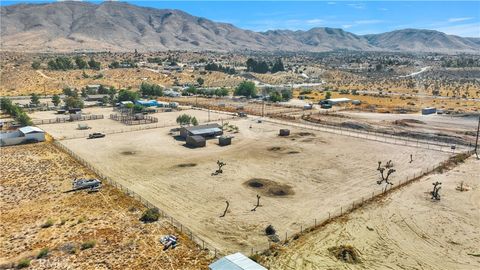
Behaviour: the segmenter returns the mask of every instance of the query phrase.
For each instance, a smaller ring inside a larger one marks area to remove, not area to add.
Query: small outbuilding
[[[436,113],[437,109],[436,111],[436,108],[432,107],[426,107],[428,108],[423,108],[422,111],[422,115],[427,115]]]
[[[194,148],[201,147],[205,147],[206,145],[206,140],[204,137],[200,136],[187,136],[186,141],[187,146]]]
[[[250,259],[241,253],[237,253],[233,254],[221,258],[208,266],[210,270],[267,270],[267,269],[254,261]]]
[[[290,130],[288,129],[280,129],[279,134],[279,136],[289,136],[290,134]]]
[[[45,132],[37,127],[29,126],[25,126],[13,132],[0,133],[0,145],[4,146],[11,145],[22,144],[20,143],[40,142],[45,141]]]
[[[219,124],[206,124],[204,125],[193,126],[181,127],[180,129],[180,133],[181,137],[186,138],[189,136],[213,137],[218,136],[223,134],[223,130]]]
[[[231,143],[232,137],[228,136],[220,136],[219,139],[219,144],[220,146],[224,146],[231,145]]]

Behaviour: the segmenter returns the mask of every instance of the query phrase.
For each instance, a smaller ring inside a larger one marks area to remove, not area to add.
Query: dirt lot
[[[290,235],[299,231],[301,226],[312,225],[315,218],[320,219],[328,217],[328,212],[339,209],[355,199],[359,199],[383,188],[375,183],[378,179],[377,162],[392,160],[397,171],[391,178],[395,183],[436,164],[448,157],[446,153],[369,141],[318,132],[309,133],[293,128],[290,137],[278,137],[279,126],[266,123],[258,123],[249,118],[229,122],[239,127],[240,133],[235,133],[232,146],[219,147],[216,140],[209,140],[206,148],[190,149],[183,146],[184,142],[175,139],[169,134],[169,128],[165,128],[109,135],[103,139],[92,140],[78,139],[61,141],[69,148],[96,166],[107,175],[140,194],[187,226],[217,248],[226,251],[243,251],[249,255],[252,247],[256,249],[265,248],[269,242],[263,232],[267,225],[272,224],[282,238],[286,232]],[[225,161],[224,173],[216,176],[210,175],[217,169],[216,160]],[[261,206],[255,211],[251,211],[256,202],[256,194],[261,194]],[[224,212],[226,199],[231,205],[225,217],[218,217]],[[253,179],[254,183],[249,186],[246,182]],[[411,153],[415,162],[409,163]]]
[[[480,237],[480,211],[480,161],[471,157],[463,164],[448,172],[428,176],[391,194],[386,197],[318,230],[301,237],[284,248],[276,256],[262,257],[262,263],[272,269],[470,269],[480,269]],[[441,201],[432,201],[428,193],[436,180],[442,182]],[[356,261],[349,254],[338,259],[335,253],[342,246],[351,248],[358,257]],[[463,181],[471,190],[461,192],[455,188]],[[350,264],[342,260],[349,258]]]
[[[73,193],[63,193],[71,188],[71,178],[76,177],[95,177],[92,173],[77,163],[69,156],[48,143],[6,147],[1,147],[0,178],[0,209],[1,213],[0,232],[0,269],[11,269],[22,259],[31,258],[31,269],[193,269],[206,269],[210,260],[204,252],[200,251],[187,237],[180,234],[164,220],[148,224],[140,223],[139,218],[145,209],[141,204],[111,186],[105,185],[100,192],[90,194],[85,191]],[[175,249],[164,252],[158,238],[167,234],[174,234],[180,236],[180,245]],[[39,260],[35,258],[43,248],[48,248],[48,254]],[[94,248],[82,249],[80,245],[94,240]]]
[[[227,119],[232,117],[232,116],[225,114],[210,112],[210,118],[207,111],[189,109],[179,111],[154,113],[149,115],[157,118],[158,122],[153,124],[137,125],[128,126],[120,122],[109,119],[109,115],[115,112],[110,108],[87,108],[82,111],[86,114],[100,114],[104,115],[104,119],[68,122],[58,124],[49,124],[39,125],[39,127],[45,130],[55,138],[76,137],[87,137],[89,133],[98,132],[111,133],[154,126],[167,127],[171,127],[176,126],[176,118],[182,114],[187,114],[196,117],[200,124],[206,122],[210,119],[212,121],[222,119]],[[52,111],[41,111],[30,114],[33,119],[54,119],[59,116]],[[85,124],[91,128],[87,130],[78,130],[78,124]]]

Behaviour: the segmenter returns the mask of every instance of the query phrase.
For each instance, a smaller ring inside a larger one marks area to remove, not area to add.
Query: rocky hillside
[[[456,37],[435,31],[409,29],[374,35],[360,36],[339,29],[327,28],[316,28],[306,31],[279,30],[263,32],[255,32],[238,28],[230,24],[213,22],[207,19],[193,16],[182,11],[141,7],[125,3],[108,1],[100,4],[81,2],[60,2],[44,4],[21,4],[1,7],[0,21],[1,39],[0,43],[2,50],[17,51],[100,51],[104,50],[121,51],[134,50],[145,51],[168,50],[267,50],[304,51],[325,51],[337,49],[360,50],[423,51],[452,52],[479,52],[480,45],[477,39]]]

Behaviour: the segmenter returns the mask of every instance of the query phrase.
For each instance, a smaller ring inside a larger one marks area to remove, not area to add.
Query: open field
[[[67,154],[59,150],[49,142],[26,145],[5,147],[0,148],[1,159],[0,166],[0,209],[1,213],[0,232],[0,269],[12,269],[21,259],[28,258],[32,259],[30,269],[206,269],[210,259],[208,254],[199,250],[188,237],[178,232],[166,220],[160,219],[157,223],[144,224],[138,220],[145,209],[139,202],[127,196],[117,189],[105,184],[98,193],[89,193],[82,191],[71,193],[63,193],[71,188],[71,180],[76,177],[96,177],[93,173],[76,162]],[[167,234],[173,234],[180,237],[179,245],[176,249],[165,251],[159,241],[160,237]],[[81,244],[95,240],[94,248],[81,250]],[[43,248],[48,248],[48,255],[39,259],[34,259]]]
[[[112,108],[87,108],[83,110],[83,114],[99,114],[104,115],[104,119],[71,122],[39,125],[39,127],[45,130],[55,138],[59,139],[77,137],[86,137],[92,132],[115,133],[136,129],[151,127],[171,127],[176,126],[176,118],[182,114],[187,114],[196,117],[199,123],[204,123],[209,121],[219,121],[221,118],[228,122],[228,119],[233,117],[227,114],[190,109],[178,111],[153,113],[148,115],[158,118],[158,123],[130,126],[121,123],[121,122],[109,119],[109,115],[116,113]],[[54,119],[59,116],[53,111],[41,111],[30,114],[33,120],[44,119]],[[85,124],[92,128],[91,129],[85,130],[78,130],[78,124]]]
[[[261,262],[270,269],[460,269],[471,270],[480,268],[479,253],[480,233],[478,229],[480,225],[480,161],[472,157],[463,164],[447,172],[429,175],[354,212],[298,239],[281,248],[275,256],[261,257]],[[337,258],[333,251],[342,245],[353,249],[358,256],[357,262],[347,263]],[[432,201],[428,192],[432,190],[432,184],[436,181],[442,182],[441,201]],[[462,192],[456,189],[462,181],[470,190]]]
[[[363,197],[368,198],[374,191],[379,192],[383,187],[375,184],[379,177],[377,162],[392,160],[397,171],[390,179],[397,183],[448,158],[448,154],[442,152],[388,144],[355,138],[293,128],[290,137],[278,137],[278,131],[281,126],[267,123],[258,123],[249,118],[229,122],[239,127],[240,133],[235,133],[232,146],[221,147],[213,140],[208,141],[206,148],[190,149],[183,146],[184,142],[176,140],[169,133],[170,128],[163,128],[109,135],[102,139],[93,140],[77,139],[60,141],[68,148],[97,167],[102,172],[140,195],[168,213],[215,247],[225,252],[242,251],[249,254],[252,249],[265,249],[269,241],[263,232],[267,225],[273,224],[282,240],[286,233],[290,235],[299,231],[303,227],[313,225],[314,219],[328,218],[328,213]],[[227,162],[222,175],[210,176],[217,169],[216,160]],[[261,194],[261,206],[255,212],[251,211],[256,202],[256,194]],[[226,199],[231,205],[225,217],[218,217],[224,212]],[[411,153],[415,162],[409,163]]]

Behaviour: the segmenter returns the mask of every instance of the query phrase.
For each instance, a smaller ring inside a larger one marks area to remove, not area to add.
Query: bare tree
[[[431,184],[435,187],[433,187],[433,191],[431,192],[430,192],[432,196],[432,200],[440,200],[440,194],[438,193],[441,188],[441,186],[439,186],[443,183],[436,181],[436,182]]]
[[[253,209],[250,211],[256,211],[256,208],[260,206],[260,198],[262,197],[257,194],[256,197],[257,195],[257,203]]]
[[[224,213],[219,217],[224,217],[226,214],[228,210],[229,206],[229,202],[227,200],[226,203],[226,207],[224,211]]]

